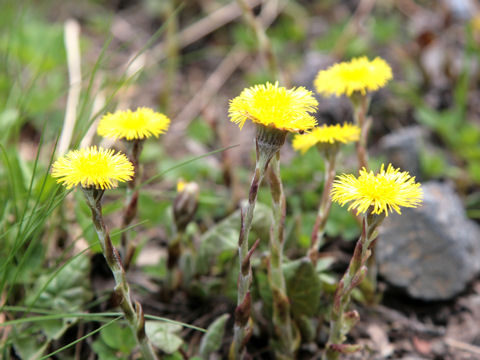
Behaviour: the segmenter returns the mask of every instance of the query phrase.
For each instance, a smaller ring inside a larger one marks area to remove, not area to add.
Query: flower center
[[[147,118],[144,116],[140,114],[136,113],[132,113],[127,116],[123,117],[120,121],[121,126],[126,129],[129,130],[136,130],[140,128],[145,128],[147,124]]]
[[[107,175],[110,171],[110,165],[106,158],[101,156],[96,155],[92,155],[87,158],[83,159],[78,159],[78,163],[77,167],[80,173],[84,176],[93,176],[102,177]]]

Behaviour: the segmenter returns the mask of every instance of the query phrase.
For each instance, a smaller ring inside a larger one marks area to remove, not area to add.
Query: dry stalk
[[[65,23],[65,33],[64,40],[66,49],[69,78],[69,85],[64,122],[57,149],[57,154],[60,156],[66,153],[70,145],[76,120],[77,110],[81,89],[81,64],[79,40],[80,34],[80,26],[76,20],[68,19]]]

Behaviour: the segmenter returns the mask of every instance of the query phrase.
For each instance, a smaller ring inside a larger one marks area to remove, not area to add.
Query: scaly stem
[[[250,315],[251,308],[250,287],[252,280],[252,275],[250,261],[253,248],[249,252],[248,243],[248,238],[252,223],[254,210],[257,198],[258,190],[263,178],[270,159],[268,156],[263,156],[263,153],[258,151],[258,141],[257,143],[257,157],[255,169],[249,192],[248,204],[241,217],[241,226],[238,244],[239,264],[238,290],[237,297],[237,307],[235,311],[234,337],[230,348],[229,359],[235,360],[241,359],[244,347],[250,335],[247,325]]]
[[[167,289],[169,292],[173,290],[177,289],[181,282],[181,273],[177,266],[182,252],[182,245],[183,231],[178,231],[177,229],[177,233],[173,239],[169,242],[168,246],[167,269],[167,279],[168,284]]]
[[[369,103],[369,98],[365,95],[352,96],[351,100],[354,106],[354,116],[356,124],[360,127],[361,131],[359,140],[356,145],[359,169],[365,168],[368,171],[368,160],[367,141],[369,132],[371,125],[371,118],[366,116],[368,111]],[[371,247],[372,254],[368,261],[368,269],[367,279],[363,285],[362,289],[368,302],[373,303],[375,296],[377,284],[377,267],[375,253],[374,255],[375,248]]]
[[[131,181],[127,183],[127,191],[123,216],[122,219],[122,227],[123,231],[121,234],[121,252],[123,256],[124,266],[128,270],[136,248],[135,244],[128,240],[128,234],[129,232],[126,228],[131,224],[137,213],[139,192],[135,188],[140,172],[139,158],[143,147],[143,141],[138,139],[132,140],[132,147],[130,159],[134,167],[134,176]]]
[[[239,269],[238,288],[237,307],[235,311],[234,338],[230,347],[229,360],[238,360],[243,358],[244,347],[251,334],[251,329],[247,329],[247,325],[250,315],[251,307],[250,286],[252,278],[250,258],[259,242],[258,239],[252,248],[248,250],[248,239],[249,233],[252,223],[254,210],[256,202],[258,190],[269,163],[273,156],[278,152],[285,141],[287,132],[271,127],[261,125],[257,125],[257,129],[255,142],[256,146],[256,163],[255,170],[250,189],[248,203],[246,210],[242,212],[241,221],[241,226],[238,245],[239,247]]]
[[[334,302],[331,314],[329,337],[324,355],[322,360],[337,360],[342,353],[346,353],[353,352],[359,349],[359,345],[353,345],[343,344],[346,336],[351,329],[359,319],[358,313],[355,311],[346,312],[348,307],[352,290],[362,282],[368,270],[366,265],[368,259],[371,255],[371,248],[377,235],[376,230],[383,220],[385,216],[384,214],[379,215],[369,214],[363,220],[362,234],[357,242],[355,249],[348,268],[339,283],[334,296]]]
[[[295,351],[295,347],[293,339],[290,309],[290,304],[286,290],[286,285],[282,267],[283,259],[284,237],[284,224],[285,220],[286,202],[280,172],[280,154],[279,150],[272,159],[269,173],[272,198],[273,212],[274,221],[270,231],[270,258],[268,271],[269,275],[269,283],[272,291],[273,303],[273,322],[275,331],[278,338],[279,347],[276,351],[276,359],[292,359]]]
[[[318,251],[319,245],[324,235],[325,229],[331,206],[331,199],[330,194],[333,182],[336,174],[335,167],[337,150],[338,150],[336,145],[330,145],[325,150],[325,165],[324,184],[323,191],[315,223],[312,231],[310,248],[308,254],[315,267],[318,260]]]
[[[104,256],[109,267],[113,274],[116,285],[114,289],[114,293],[129,325],[133,332],[139,346],[141,352],[144,359],[149,360],[155,360],[157,359],[152,346],[145,332],[145,323],[143,310],[139,302],[132,303],[129,285],[126,278],[126,274],[118,252],[113,245],[103,219],[101,203],[101,199],[104,191],[91,188],[86,189],[82,188],[92,214],[92,219],[102,250]]]

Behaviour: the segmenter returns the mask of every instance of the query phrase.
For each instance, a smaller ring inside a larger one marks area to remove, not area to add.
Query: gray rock
[[[452,13],[455,18],[459,20],[467,20],[472,18],[476,12],[476,5],[474,0],[445,0],[443,1],[446,6]]]
[[[396,167],[408,172],[419,179],[421,178],[420,153],[421,148],[426,136],[426,130],[419,126],[412,126],[397,130],[383,137],[379,144],[379,151],[386,156],[388,161]]]
[[[430,182],[423,185],[424,195],[424,205],[415,209],[404,208],[401,215],[393,214],[386,218],[379,231],[379,239],[376,249],[376,254],[379,267],[379,273],[391,284],[403,290],[411,297],[424,300],[447,300],[464,290],[467,285],[480,270],[480,226],[473,221],[467,218],[461,200],[450,185],[436,182]]]

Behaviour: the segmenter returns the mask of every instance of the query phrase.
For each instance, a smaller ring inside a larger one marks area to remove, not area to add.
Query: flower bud
[[[173,206],[173,215],[177,230],[183,232],[188,224],[193,218],[197,209],[198,205],[198,201],[199,187],[197,183],[193,182],[185,182],[181,179],[177,184],[177,191],[178,193],[174,201]]]

